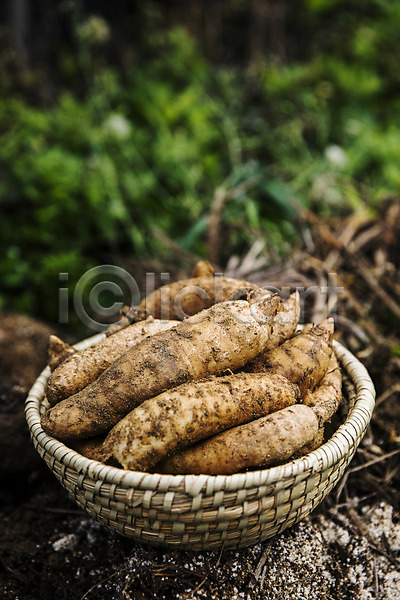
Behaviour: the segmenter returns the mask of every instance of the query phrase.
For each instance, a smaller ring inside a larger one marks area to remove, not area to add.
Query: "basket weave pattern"
[[[39,376],[26,399],[26,417],[33,442],[39,454],[76,503],[93,518],[111,529],[136,540],[157,545],[194,550],[244,547],[276,535],[309,514],[325,497],[339,481],[353,456],[369,424],[374,406],[375,390],[365,367],[346,349],[335,340],[334,348],[343,370],[348,376],[347,394],[348,412],[344,422],[327,442],[315,451],[281,466],[226,476],[188,475],[163,475],[129,471],[108,466],[83,457],[43,431],[39,418],[45,409],[44,393],[50,373],[48,366]],[[105,334],[98,334],[76,345],[79,350],[102,340]]]

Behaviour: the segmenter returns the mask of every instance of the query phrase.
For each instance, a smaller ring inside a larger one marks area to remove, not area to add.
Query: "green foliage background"
[[[55,76],[45,65],[31,72],[25,84],[10,77],[10,53],[3,50],[0,65],[2,95],[0,101],[0,252],[1,308],[27,312],[57,322],[59,273],[68,272],[70,292],[87,269],[102,263],[124,264],[128,257],[170,264],[177,258],[156,233],[159,229],[184,251],[200,257],[207,257],[207,223],[214,192],[220,186],[231,192],[222,215],[221,267],[233,253],[242,254],[257,239],[264,240],[269,261],[286,257],[301,233],[299,213],[305,205],[327,218],[367,206],[373,211],[387,196],[397,194],[400,186],[400,36],[400,4],[386,0],[356,1],[326,0],[304,0],[294,5],[288,1],[287,47],[292,49],[284,58],[266,53],[259,61],[243,61],[238,55],[214,61],[204,50],[201,43],[178,22],[164,27],[159,3],[142,2],[137,36],[132,42],[134,53],[131,61],[110,59],[106,49],[119,35],[105,19],[82,12],[74,2],[61,4],[73,32],[73,53],[61,44],[54,59],[58,79],[51,100],[43,101],[33,90]],[[232,32],[240,32],[240,16],[245,3],[224,1]]]

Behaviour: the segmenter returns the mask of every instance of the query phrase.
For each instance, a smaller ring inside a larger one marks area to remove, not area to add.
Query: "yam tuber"
[[[202,260],[197,262],[192,272],[191,278],[203,277],[211,277],[213,276],[215,271],[212,265],[208,261],[204,261]]]
[[[50,335],[49,339],[48,350],[48,358],[49,356],[48,364],[52,372],[67,358],[73,354],[77,352],[75,348],[62,340],[58,337],[54,335]]]
[[[250,468],[271,466],[287,461],[299,450],[314,439],[318,432],[318,420],[312,409],[301,404],[297,404],[282,409],[243,425],[236,426],[208,439],[180,451],[159,463],[154,470],[161,473],[226,475]]]
[[[246,371],[257,372],[272,372],[281,374],[293,383],[297,384],[303,394],[315,388],[322,379],[327,371],[332,351],[332,343],[334,326],[333,319],[329,318],[305,332],[299,334],[284,342],[279,346],[259,356],[246,367]]]
[[[329,363],[327,372],[319,384],[314,391],[308,391],[304,396],[303,403],[313,409],[321,425],[331,421],[332,417],[338,409],[342,398],[342,378],[340,366],[334,352],[332,352],[331,358]]]
[[[157,289],[142,300],[140,307],[144,308],[156,318],[181,320],[198,313],[202,310],[211,307],[214,303],[225,301],[232,297],[237,290],[244,287],[251,289],[258,289],[257,285],[241,280],[214,275],[212,267],[207,263],[198,263],[194,270],[194,274],[191,278],[164,285]]]
[[[107,431],[125,415],[145,400],[189,380],[198,380],[208,376],[220,374],[229,369],[239,369],[263,350],[271,334],[273,318],[282,305],[277,295],[269,295],[257,302],[241,300],[218,303],[180,323],[175,327],[146,338],[128,350],[94,381],[76,394],[63,400],[48,411],[41,421],[46,433],[63,440],[93,436]]]
[[[110,336],[124,328],[128,326],[137,322],[146,320],[149,316],[149,314],[144,308],[134,305],[130,306],[125,306],[121,309],[120,314],[120,319],[118,322],[114,323],[107,328],[106,332],[106,336]]]
[[[49,379],[46,394],[50,405],[54,405],[63,399],[75,394],[92,382],[118,358],[131,347],[137,344],[145,338],[162,331],[168,330],[178,324],[178,321],[164,321],[148,318],[147,320],[135,323],[107,337],[97,344],[75,353],[61,363],[54,371]]]
[[[319,427],[319,428],[314,438],[303,446],[298,451],[294,453],[292,457],[293,459],[298,458],[307,454],[315,450],[321,446],[324,443],[325,429],[323,425]]]
[[[281,309],[277,313],[274,319],[273,330],[267,346],[261,354],[257,357],[256,361],[263,361],[263,358],[271,349],[280,345],[285,341],[291,338],[295,331],[298,325],[300,316],[300,297],[298,291],[297,291],[290,295],[288,299],[284,301]]]
[[[299,397],[299,388],[277,374],[253,374],[242,373],[223,377],[213,377],[202,381],[186,383],[147,400],[128,414],[111,429],[104,443],[103,450],[103,461],[113,457],[125,468],[133,470],[147,470],[177,448],[186,446],[236,425],[247,422],[295,403]]]
[[[83,439],[77,440],[73,440],[68,446],[83,456],[89,459],[93,460],[102,461],[102,450],[104,439],[104,435]]]

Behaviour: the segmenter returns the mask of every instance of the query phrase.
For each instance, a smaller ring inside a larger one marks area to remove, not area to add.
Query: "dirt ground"
[[[141,546],[106,529],[78,509],[41,460],[30,442],[24,416],[24,400],[31,385],[45,363],[48,337],[57,328],[20,315],[0,314],[0,416],[2,424],[0,478],[0,596],[6,600],[99,600],[225,599],[272,600],[340,600],[350,598],[362,600],[394,600],[400,597],[400,322],[394,306],[387,306],[381,292],[375,290],[362,268],[367,268],[397,305],[398,300],[387,282],[398,286],[399,236],[386,239],[386,271],[377,272],[383,258],[373,253],[367,239],[369,228],[378,224],[369,222],[353,228],[352,242],[359,241],[352,258],[339,263],[344,250],[333,246],[326,231],[313,222],[313,260],[307,263],[307,247],[286,264],[284,274],[275,268],[262,273],[263,281],[315,283],[322,273],[333,272],[323,268],[330,256],[329,267],[338,272],[345,289],[337,320],[337,336],[367,365],[376,386],[378,401],[371,425],[342,482],[310,516],[278,537],[244,550],[217,552],[180,552]],[[336,240],[350,234],[351,220],[331,227]],[[316,318],[322,303],[315,301],[311,307],[305,307],[306,317]],[[393,231],[399,227],[397,219],[391,222]],[[360,250],[360,234],[366,242]],[[386,212],[379,223],[385,223]]]

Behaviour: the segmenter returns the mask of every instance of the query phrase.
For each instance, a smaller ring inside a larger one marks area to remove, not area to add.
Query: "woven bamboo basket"
[[[45,389],[50,373],[49,366],[42,372],[33,386],[26,400],[26,417],[33,442],[39,454],[76,503],[94,519],[123,535],[138,541],[164,547],[195,550],[245,547],[276,535],[308,515],[325,497],[339,481],[353,456],[369,424],[374,406],[375,392],[373,384],[365,367],[343,346],[335,340],[334,348],[346,379],[343,421],[329,440],[315,451],[281,466],[224,476],[188,475],[163,475],[129,471],[109,466],[87,459],[44,432],[39,419],[46,408]],[[105,334],[99,334],[76,344],[77,349],[83,349],[100,341]]]

